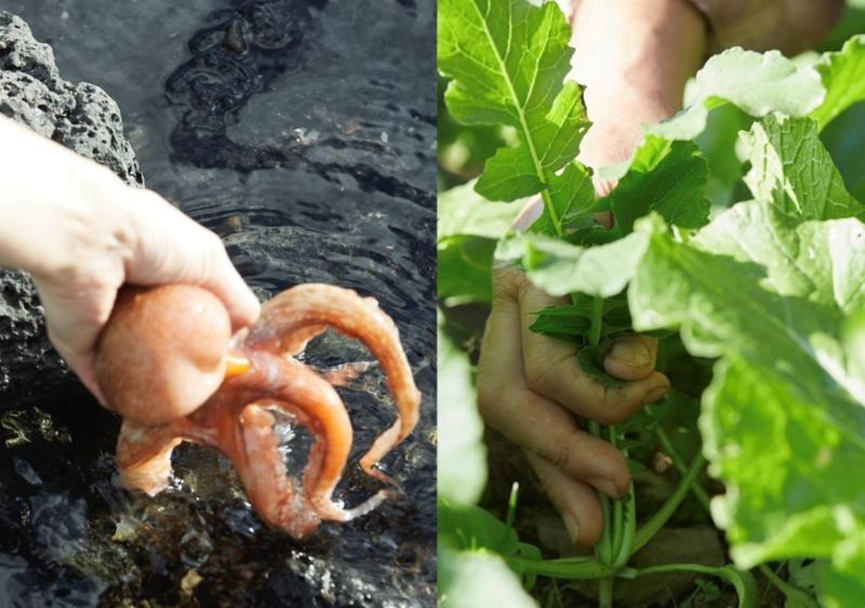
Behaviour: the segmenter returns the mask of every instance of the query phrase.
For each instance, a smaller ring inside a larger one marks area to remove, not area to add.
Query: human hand
[[[0,226],[0,265],[28,270],[32,275],[45,310],[49,339],[87,388],[104,404],[95,376],[94,349],[100,332],[110,316],[119,288],[128,283],[145,286],[172,283],[198,284],[215,294],[227,308],[234,329],[250,324],[258,317],[260,304],[231,263],[219,238],[172,206],[155,192],[130,188],[108,170],[8,120],[0,118],[0,165],[3,169],[4,188],[0,196],[0,208],[6,219]]]
[[[606,424],[620,422],[642,406],[661,398],[670,386],[669,379],[654,370],[658,342],[645,336],[628,336],[615,339],[604,361],[604,368],[612,377],[632,381],[621,387],[608,387],[581,371],[577,362],[578,346],[534,333],[529,328],[537,312],[547,306],[566,303],[567,299],[551,297],[532,285],[521,271],[511,267],[493,271],[493,306],[484,337],[478,371],[477,387],[479,408],[486,422],[524,449],[546,492],[563,517],[573,542],[582,545],[593,545],[601,535],[602,518],[597,489],[615,499],[627,494],[630,476],[622,454],[608,443],[580,429],[574,414]]]
[[[46,314],[48,336],[58,352],[90,391],[105,405],[96,380],[94,362],[96,341],[111,313],[120,287],[127,283],[144,286],[175,283],[199,285],[214,293],[225,305],[235,329],[252,323],[258,317],[259,303],[231,263],[219,238],[186,216],[154,192],[123,187],[116,192],[118,200],[107,202],[120,208],[117,219],[124,227],[122,236],[94,233],[80,234],[78,243],[69,243],[70,251],[76,254],[60,267],[34,272],[33,276]]]
[[[546,306],[564,303],[568,300],[549,296],[536,288],[515,268],[493,270],[493,306],[484,337],[477,382],[479,406],[486,422],[523,448],[549,497],[562,514],[573,542],[592,546],[600,536],[603,523],[597,489],[615,499],[627,493],[630,476],[623,456],[608,443],[579,429],[574,414],[602,423],[617,423],[647,403],[660,399],[670,387],[669,379],[655,370],[657,341],[640,335],[616,338],[604,361],[605,371],[615,378],[632,381],[620,388],[608,387],[582,372],[577,363],[577,347],[529,331],[535,313]],[[680,106],[685,82],[698,66],[705,46],[705,25],[700,15],[684,0],[662,0],[650,3],[583,0],[573,23],[574,69],[570,77],[585,85],[584,99],[591,126],[581,143],[579,161],[595,170],[627,159],[642,137],[642,124],[655,122],[675,113]],[[513,227],[523,231],[540,216],[544,206],[538,198],[525,208]],[[599,179],[596,172],[593,182],[598,196],[607,195],[616,184]],[[615,220],[607,213],[596,219],[609,228]]]

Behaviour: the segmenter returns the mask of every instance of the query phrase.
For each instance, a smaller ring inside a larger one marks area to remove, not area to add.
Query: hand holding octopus
[[[216,447],[232,460],[253,507],[265,521],[300,539],[315,531],[322,519],[345,522],[371,511],[390,494],[385,489],[353,509],[342,509],[331,497],[344,469],[351,448],[352,426],[344,404],[330,383],[312,369],[293,358],[314,337],[330,326],[349,336],[363,341],[381,363],[398,412],[397,421],[379,436],[359,462],[364,472],[389,484],[395,483],[375,466],[379,461],[410,434],[418,421],[420,398],[394,324],[372,298],[362,298],[353,291],[319,283],[292,287],[264,304],[257,323],[232,335],[229,317],[221,301],[205,289],[187,285],[168,285],[152,288],[125,287],[119,294],[114,310],[97,344],[96,369],[99,386],[110,407],[124,417],[117,448],[117,459],[125,486],[154,494],[166,488],[171,474],[170,452],[183,440]],[[280,410],[307,427],[315,439],[302,478],[302,488],[287,476],[274,429],[273,409]]]

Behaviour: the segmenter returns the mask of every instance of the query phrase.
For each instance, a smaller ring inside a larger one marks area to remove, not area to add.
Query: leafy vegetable
[[[840,52],[825,54],[815,66],[821,77],[824,86],[827,92],[823,103],[811,113],[811,117],[817,122],[821,129],[850,106],[865,99],[865,35],[859,35],[853,37],[846,42]]]
[[[613,296],[620,292],[627,284],[646,248],[647,240],[643,233],[635,233],[609,244],[593,247],[583,247],[541,234],[520,233],[501,240],[494,256],[500,261],[519,260],[531,281],[551,295],[561,296],[576,292],[603,297]]]
[[[488,161],[475,189],[490,200],[510,201],[541,192],[551,221],[556,229],[575,201],[565,184],[574,182],[574,165],[557,174],[577,153],[581,139],[588,126],[579,86],[572,82],[563,85],[563,78],[570,68],[570,28],[557,7],[551,3],[536,7],[527,2],[505,2],[494,0],[443,0],[439,5],[438,34],[438,68],[451,81],[445,95],[449,110],[456,119],[467,124],[506,124],[517,128],[521,144],[514,148],[502,148]]]
[[[699,424],[711,474],[723,480],[727,493],[712,500],[712,518],[727,534],[735,567],[711,568],[690,564],[670,564],[637,571],[624,566],[634,549],[648,541],[691,491],[706,505],[709,497],[697,481],[703,469],[701,456],[686,470],[674,497],[635,532],[634,493],[624,502],[603,502],[605,539],[595,557],[543,560],[487,511],[442,503],[444,572],[454,572],[448,558],[480,560],[505,576],[504,564],[516,573],[568,578],[600,578],[605,607],[611,605],[613,577],[643,576],[656,572],[686,570],[722,577],[735,586],[741,606],[756,606],[755,579],[743,569],[777,559],[814,560],[791,567],[791,578],[807,571],[810,583],[799,590],[787,584],[788,601],[808,606],[815,589],[824,608],[856,607],[865,595],[865,483],[852,474],[865,469],[865,286],[865,209],[855,195],[865,192],[860,152],[865,129],[840,129],[865,116],[856,105],[865,98],[865,35],[852,38],[839,52],[796,63],[775,52],[760,54],[735,48],[711,58],[695,77],[687,108],[669,120],[645,128],[645,137],[628,161],[599,173],[619,183],[609,196],[594,201],[591,171],[574,160],[587,125],[579,86],[562,81],[570,66],[569,28],[552,2],[537,7],[524,0],[441,0],[439,16],[439,69],[450,80],[445,101],[455,120],[471,125],[507,125],[516,130],[516,145],[497,149],[473,189],[488,200],[512,201],[540,193],[545,212],[529,232],[511,233],[512,207],[502,211],[464,190],[443,205],[447,218],[439,235],[440,285],[447,302],[488,300],[477,286],[488,269],[494,242],[497,261],[518,264],[537,287],[571,302],[537,311],[532,331],[582,344],[578,361],[584,371],[603,379],[602,360],[609,340],[622,332],[678,329],[689,355],[714,359],[714,377],[702,397]],[[632,423],[591,431],[615,444],[632,463],[634,452],[657,434],[663,445],[672,444],[657,421],[640,430]],[[609,232],[592,225],[593,213],[612,210],[617,223]],[[706,379],[690,383],[695,395],[706,386]],[[691,359],[692,371],[709,369]]]
[[[745,179],[755,199],[770,201],[780,209],[796,215],[804,219],[830,219],[861,214],[865,208],[848,193],[839,173],[818,136],[816,122],[806,118],[791,118],[778,114],[772,114],[753,124],[751,131],[741,137],[752,167]]]
[[[486,455],[482,440],[482,423],[475,407],[475,392],[466,355],[457,349],[440,327],[438,333],[438,426],[448,430],[438,438],[437,461],[437,493],[440,498],[460,504],[476,502],[486,482]]]
[[[639,229],[651,235],[650,245],[629,290],[632,317],[637,330],[679,325],[690,352],[707,356],[721,356],[711,388],[704,394],[701,423],[706,453],[729,491],[713,508],[715,520],[726,528],[737,565],[748,568],[764,560],[795,556],[827,557],[843,572],[851,530],[865,526],[865,487],[849,481],[849,471],[865,467],[865,378],[860,367],[848,364],[856,356],[848,350],[853,334],[842,340],[841,331],[851,314],[865,307],[861,278],[865,269],[865,226],[856,219],[800,222],[763,203],[741,203],[717,218],[688,245],[673,242],[659,218],[639,222]]]
[[[667,140],[657,136],[648,135],[638,149],[629,164],[628,171],[609,195],[600,201],[598,207],[613,211],[616,219],[615,230],[618,236],[631,233],[635,220],[654,210],[659,213],[670,223],[685,228],[699,228],[707,223],[710,204],[705,194],[708,174],[708,164],[694,143]]]
[[[761,117],[773,112],[780,112],[789,116],[805,116],[819,106],[826,94],[816,70],[809,66],[798,66],[775,50],[762,54],[745,50],[736,47],[710,58],[696,76],[695,99],[691,106],[673,118],[648,128],[649,132],[668,139],[687,140],[697,137],[705,129],[708,112],[726,102],[732,103],[751,116]]]

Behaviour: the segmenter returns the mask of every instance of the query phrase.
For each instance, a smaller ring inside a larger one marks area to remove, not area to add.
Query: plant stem
[[[555,578],[574,580],[586,580],[612,577],[615,573],[612,569],[601,564],[595,560],[587,558],[568,558],[548,560],[539,560],[511,557],[507,559],[508,564],[518,571]]]
[[[783,580],[770,568],[764,564],[760,564],[759,568],[761,572],[769,582],[782,592],[787,600],[791,603],[797,606],[817,608],[817,604],[807,593]]]
[[[599,344],[602,330],[603,320],[603,314],[604,302],[603,298],[599,296],[595,296],[593,300],[593,306],[592,315],[589,338],[589,342],[590,346],[596,346]]]
[[[694,459],[673,495],[663,505],[650,520],[645,523],[636,533],[633,551],[636,552],[646,544],[666,523],[684,499],[705,464],[705,458],[699,453]]]
[[[633,482],[629,487],[629,492],[625,500],[626,501],[625,520],[623,526],[623,536],[621,545],[617,555],[614,556],[613,567],[618,568],[624,567],[628,562],[635,549],[636,525],[636,504]]]
[[[599,580],[599,593],[598,598],[599,604],[599,608],[613,608],[613,586],[614,578],[610,576]]]
[[[656,435],[664,450],[673,462],[674,465],[681,475],[685,475],[687,471],[687,466],[684,460],[675,448],[665,430],[658,424],[655,430]],[[710,512],[710,497],[700,483],[694,483],[691,487],[691,491],[707,512]]]

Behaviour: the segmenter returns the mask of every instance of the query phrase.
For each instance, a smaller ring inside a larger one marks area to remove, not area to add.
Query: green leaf
[[[721,357],[711,386],[704,394],[700,425],[712,473],[725,481],[728,494],[713,501],[713,519],[727,531],[734,562],[743,569],[765,560],[801,556],[830,558],[836,571],[845,573],[850,540],[865,524],[865,489],[850,478],[851,472],[865,469],[865,378],[848,348],[859,343],[859,325],[847,323],[853,313],[865,307],[862,279],[865,271],[865,225],[856,219],[800,222],[764,202],[741,203],[719,216],[688,244],[676,243],[656,216],[639,221],[636,229],[650,235],[650,244],[630,287],[629,298],[635,330],[680,326],[684,344],[693,355]],[[852,574],[857,584],[865,584],[865,569]]]
[[[706,187],[708,179],[708,164],[694,143],[688,142],[670,141],[653,135],[647,135],[632,157],[628,171],[609,195],[599,202],[599,206],[613,210],[617,229],[622,234],[628,234],[632,231],[634,221],[654,210],[661,214],[667,222],[685,228],[699,228],[707,223],[710,203],[706,196]]]
[[[437,489],[439,498],[456,503],[473,503],[477,501],[486,483],[486,451],[482,441],[483,425],[476,406],[476,397],[467,355],[457,348],[443,330],[440,317],[438,332],[438,380],[437,384],[438,410]]]
[[[437,219],[438,241],[441,242],[453,237],[464,236],[476,236],[491,239],[501,238],[509,231],[522,206],[522,203],[504,204],[491,202],[474,191],[474,182],[472,181],[437,194]]]
[[[857,529],[850,529],[850,535],[843,543],[846,550],[841,563],[836,562],[831,568],[828,562],[819,563],[817,569],[818,591],[822,605],[826,608],[849,608],[861,605],[865,592],[865,547],[865,534],[861,527]]]
[[[475,302],[489,303],[492,299],[491,267],[496,244],[496,240],[470,236],[456,236],[439,243],[437,253],[437,295],[448,307]]]
[[[440,608],[476,608],[480,606],[494,606],[498,608],[537,608],[537,604],[522,588],[517,577],[508,567],[500,556],[486,551],[456,552],[445,548],[439,548],[439,556],[438,591]]]
[[[577,292],[594,296],[609,297],[621,292],[632,276],[646,248],[648,241],[644,233],[634,233],[609,244],[586,248],[571,244],[555,238],[533,233],[518,233],[500,241],[495,254],[496,259],[504,261],[520,261],[532,283],[553,296],[562,296]]]
[[[587,311],[581,306],[566,305],[547,307],[538,313],[537,318],[529,328],[533,332],[562,339],[567,341],[582,342],[582,337],[590,330],[592,312],[590,302]]]
[[[564,83],[573,51],[568,45],[572,31],[555,2],[537,7],[524,0],[444,0],[439,3],[438,28],[438,69],[451,80],[445,95],[448,107],[454,118],[467,124],[506,124],[516,128],[520,142],[515,148],[501,149],[489,160],[477,185],[478,192],[491,199],[512,200],[540,192],[544,198],[546,215],[555,232],[559,234],[561,218],[570,208],[573,197],[556,182],[573,180],[573,176],[560,176],[555,174],[576,157],[582,137],[589,126],[582,100],[582,90],[575,82]],[[553,200],[556,192],[563,196],[562,200]]]
[[[489,200],[500,201],[512,201],[538,193],[545,185],[538,176],[537,169],[529,149],[525,146],[520,146],[516,148],[500,148],[493,157],[486,161],[484,172],[477,181],[476,188],[478,193]]]
[[[444,496],[439,496],[437,524],[437,536],[442,543],[459,550],[469,550],[488,549],[506,557],[516,554],[520,543],[515,532],[492,514],[484,509],[470,504],[453,505]]]
[[[549,193],[550,203],[553,207],[556,217],[560,219],[560,228],[567,231],[567,226],[579,226],[587,217],[591,222],[592,210],[595,204],[595,193],[590,171],[578,162],[572,162],[565,167],[561,174],[550,176],[550,189]],[[549,213],[545,213],[530,226],[532,232],[552,235],[556,234],[556,227]]]
[[[750,132],[742,134],[742,141],[752,168],[744,178],[755,199],[772,203],[783,211],[800,216],[805,219],[831,219],[859,215],[865,212],[865,208],[848,193],[840,176],[818,135],[816,123],[809,118],[791,118],[776,114],[772,114],[753,124]]]
[[[594,298],[583,294],[573,294],[572,299],[573,303],[564,305],[546,307],[537,313],[537,317],[529,329],[533,332],[572,342],[582,342],[590,328],[593,314]],[[615,298],[611,297],[604,300],[604,308],[602,328],[600,336],[605,337],[628,330],[630,326],[630,318],[625,301],[622,297]]]
[[[805,116],[817,108],[823,100],[825,93],[819,75],[812,66],[798,66],[775,50],[762,54],[735,47],[709,59],[696,76],[696,90],[694,103],[671,119],[649,127],[647,131],[668,139],[687,140],[697,137],[705,128],[709,111],[725,102],[732,103],[751,116],[760,117],[776,111],[792,116]]]
[[[811,117],[818,123],[820,130],[850,106],[865,99],[865,35],[857,35],[846,41],[841,51],[825,53],[815,66],[821,77],[827,94],[821,105],[811,113]]]

